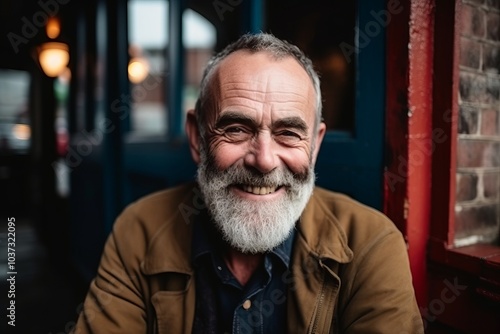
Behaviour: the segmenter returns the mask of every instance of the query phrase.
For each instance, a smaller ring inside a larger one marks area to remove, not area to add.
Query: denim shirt
[[[223,248],[227,247],[211,221],[207,219],[194,222],[193,230],[192,259],[195,270],[196,282],[196,304],[194,332],[215,333],[286,333],[286,303],[287,287],[286,280],[295,231],[281,244],[271,251],[265,254],[263,264],[254,273],[245,286],[240,284],[228,268],[223,259]]]

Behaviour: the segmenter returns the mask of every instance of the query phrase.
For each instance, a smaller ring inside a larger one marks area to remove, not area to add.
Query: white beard
[[[275,170],[265,175],[257,175],[246,168],[233,166],[223,171],[217,170],[212,158],[207,158],[203,150],[200,164],[198,170],[197,179],[210,215],[218,228],[221,232],[224,239],[232,247],[244,253],[262,253],[272,250],[287,239],[308,202],[313,191],[315,180],[313,165],[309,168],[308,172],[301,176],[302,180],[286,169]],[[257,186],[284,186],[285,194],[276,199],[269,201],[253,201],[241,198],[230,190],[231,186],[245,184]]]

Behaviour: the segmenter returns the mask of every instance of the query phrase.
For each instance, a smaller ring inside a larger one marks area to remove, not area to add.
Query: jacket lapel
[[[338,221],[318,196],[313,195],[300,219],[298,226],[298,231],[294,246],[291,277],[288,278],[288,327],[289,332],[306,333],[326,333],[330,332],[337,297],[341,282],[338,276],[339,264],[351,262],[353,255],[347,244],[347,239]]]
[[[150,323],[154,323],[156,327],[150,331],[156,333],[191,333],[194,318],[195,300],[195,291],[194,274],[191,265],[191,254],[192,222],[201,211],[194,204],[193,199],[196,195],[196,188],[191,187],[179,198],[183,198],[174,214],[151,239],[148,251],[141,265],[142,272],[149,277],[151,308],[147,313],[150,318],[154,315],[157,319],[148,319]]]

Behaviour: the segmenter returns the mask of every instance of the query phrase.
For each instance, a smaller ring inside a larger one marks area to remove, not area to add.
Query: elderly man
[[[96,279],[92,283],[76,328],[76,333],[418,333],[423,333],[421,318],[414,297],[405,244],[400,233],[385,216],[345,196],[315,187],[314,165],[326,129],[321,120],[321,97],[318,77],[309,59],[296,47],[267,34],[244,35],[212,59],[205,72],[196,109],[187,114],[186,130],[193,159],[198,165],[197,184],[189,184],[148,196],[129,206],[118,219],[106,244]]]

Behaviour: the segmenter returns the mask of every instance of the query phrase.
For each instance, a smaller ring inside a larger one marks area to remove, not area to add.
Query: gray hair
[[[319,77],[313,67],[312,61],[296,46],[278,38],[271,34],[262,33],[256,34],[246,34],[242,36],[236,41],[226,47],[212,58],[205,69],[201,83],[199,96],[195,106],[195,112],[201,137],[204,140],[206,122],[204,112],[201,111],[206,109],[211,94],[210,87],[211,78],[218,64],[232,53],[241,50],[245,50],[251,53],[264,52],[269,53],[274,59],[279,60],[289,57],[294,58],[305,70],[311,79],[316,95],[316,113],[315,130],[321,121],[322,107],[322,102]]]

